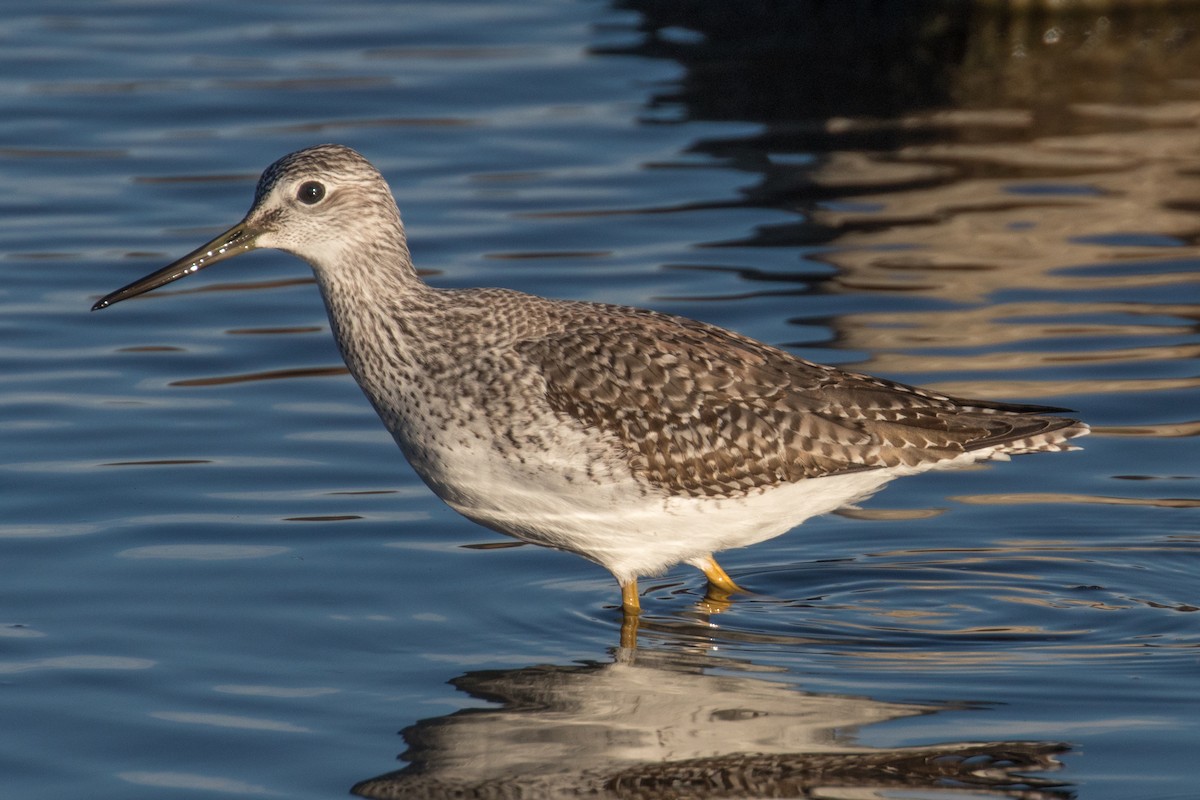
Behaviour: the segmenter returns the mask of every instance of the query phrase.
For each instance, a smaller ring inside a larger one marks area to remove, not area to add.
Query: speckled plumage
[[[1087,432],[1087,426],[1045,408],[964,400],[804,361],[773,347],[704,323],[635,308],[547,299],[499,289],[439,290],[423,283],[412,265],[398,211],[384,178],[360,155],[340,145],[323,145],[288,155],[263,172],[250,212],[239,225],[179,261],[102,299],[95,309],[134,296],[250,249],[270,246],[295,254],[313,266],[345,362],[418,474],[447,503],[471,519],[527,541],[576,552],[609,568],[623,585],[626,610],[636,610],[636,578],[684,561],[700,566],[715,584],[734,586],[710,557],[718,550],[757,542],[872,493],[895,476],[1021,453],[1071,449],[1066,440]]]

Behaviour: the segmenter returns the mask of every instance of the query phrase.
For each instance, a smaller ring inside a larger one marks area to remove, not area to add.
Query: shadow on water
[[[421,721],[401,732],[409,748],[401,756],[410,766],[358,783],[351,792],[367,798],[430,798],[559,797],[634,798],[799,797],[818,789],[876,798],[896,789],[971,793],[976,796],[1019,797],[1027,800],[1073,797],[1070,786],[1036,774],[1059,769],[1058,756],[1070,750],[1065,744],[1039,741],[958,742],[916,747],[872,748],[856,745],[857,733],[865,726],[943,710],[936,706],[887,703],[863,697],[802,692],[789,685],[745,674],[764,671],[751,663],[687,652],[618,649],[613,662],[469,672],[450,682],[472,698],[494,704]]]

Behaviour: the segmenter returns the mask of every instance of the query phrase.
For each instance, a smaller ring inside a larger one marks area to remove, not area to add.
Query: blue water
[[[713,6],[598,2],[0,3],[0,171],[0,663],[0,797],[125,798],[413,796],[571,796],[714,796],[698,775],[746,777],[747,795],[797,796],[810,788],[891,797],[1169,798],[1194,795],[1200,739],[1200,457],[1198,171],[1195,13],[1023,18],[796,2],[728,14]],[[355,146],[393,183],[418,265],[437,286],[498,285],[545,294],[648,306],[720,324],[818,360],[968,395],[1069,406],[1096,428],[1081,451],[901,480],[863,506],[721,559],[751,594],[712,604],[693,569],[647,580],[637,650],[621,648],[617,588],[608,575],[575,556],[517,546],[454,515],[419,483],[341,365],[307,266],[281,253],[260,252],[95,315],[95,298],[170,261],[241,218],[259,172],[281,154],[326,140]],[[948,777],[921,764],[966,764]]]

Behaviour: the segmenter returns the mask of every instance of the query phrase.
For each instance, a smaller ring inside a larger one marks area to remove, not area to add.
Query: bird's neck
[[[394,388],[397,381],[410,378],[426,367],[427,352],[436,341],[439,315],[443,315],[447,301],[442,292],[429,286],[418,275],[402,237],[397,242],[365,247],[333,269],[314,268],[336,341],[352,374],[377,407],[383,395]]]

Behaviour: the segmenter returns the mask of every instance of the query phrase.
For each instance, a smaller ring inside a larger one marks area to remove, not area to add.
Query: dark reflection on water
[[[352,793],[369,798],[431,798],[558,797],[636,798],[799,797],[815,792],[879,798],[899,789],[1046,800],[1073,797],[1072,787],[1044,775],[1061,767],[1057,758],[1070,748],[1057,742],[960,742],[890,749],[862,747],[855,738],[865,726],[916,715],[937,714],[938,706],[886,703],[862,697],[804,692],[751,674],[762,670],[751,663],[693,653],[622,649],[613,662],[469,672],[450,682],[459,690],[495,706],[469,709],[419,722],[401,732],[408,747],[401,757],[409,767],[355,784]]]
[[[282,380],[347,375],[348,371],[344,366],[314,367],[292,369],[276,370],[238,375],[232,375],[185,379],[174,381],[168,385],[186,387],[209,386],[217,386],[240,383],[269,380]]]
[[[733,8],[724,3],[621,0],[615,5],[638,11],[644,36],[633,46],[596,50],[676,60],[687,69],[684,79],[654,96],[649,108],[685,106],[689,119],[746,120],[789,123],[819,121],[808,133],[815,137],[843,133],[832,121],[858,117],[877,121],[851,130],[874,138],[852,140],[856,150],[891,150],[959,128],[956,137],[999,138],[1022,129],[1027,118],[1036,118],[1043,133],[1081,132],[1072,107],[1083,103],[1095,127],[1136,128],[1146,116],[1166,125],[1187,125],[1189,110],[1170,103],[1194,97],[1184,81],[1200,56],[1195,9],[1188,4],[1147,3],[1078,4],[1037,5],[916,0],[902,5],[855,1],[833,4],[812,0],[781,3],[753,0]],[[906,112],[935,110],[984,111],[980,116],[950,113],[932,128],[911,123]],[[824,139],[804,139],[805,150],[822,151]],[[985,123],[982,131],[972,128],[974,119]],[[1138,112],[1134,104],[1158,104]]]

